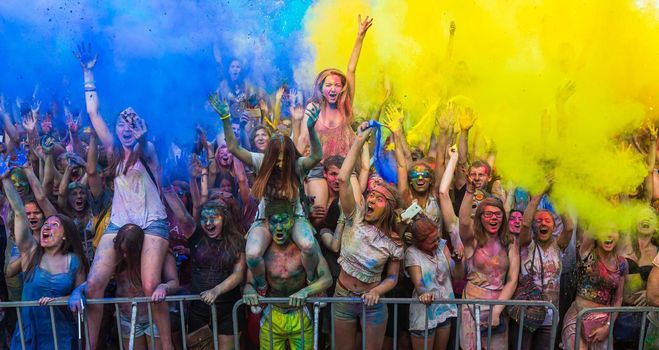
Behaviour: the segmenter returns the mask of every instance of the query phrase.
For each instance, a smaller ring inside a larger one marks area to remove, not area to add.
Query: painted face
[[[549,212],[545,211],[540,211],[535,214],[534,220],[537,232],[536,233],[536,239],[540,242],[547,242],[552,238],[552,234],[555,228],[555,224],[553,216]]]
[[[619,233],[615,232],[612,232],[607,235],[604,239],[605,240],[600,240],[600,245],[602,249],[606,252],[613,252],[616,247],[617,243],[619,239]]]
[[[289,214],[285,213],[279,213],[270,216],[268,220],[269,227],[271,232],[274,243],[281,246],[285,244],[289,241],[294,223],[293,219]]]
[[[233,156],[228,150],[228,146],[224,143],[222,143],[219,148],[219,160],[220,166],[225,167],[229,167],[233,165]]]
[[[486,232],[491,235],[497,235],[503,221],[503,212],[498,207],[492,206],[485,206],[480,219],[483,226]]]
[[[423,251],[431,254],[437,250],[439,244],[440,236],[437,231],[433,231],[427,236],[422,240],[415,242],[416,247]]]
[[[329,189],[334,192],[339,192],[339,186],[338,177],[340,170],[337,166],[332,165],[331,164],[325,172],[324,171],[324,176],[327,182]]]
[[[410,185],[415,192],[419,193],[423,193],[427,192],[430,187],[432,183],[431,176],[431,171],[428,167],[416,165],[408,173],[408,178]]]
[[[68,192],[68,202],[70,206],[73,210],[77,212],[81,212],[85,210],[85,208],[87,201],[87,195],[83,188],[76,188]]]
[[[517,211],[513,211],[515,212],[512,212],[509,218],[508,225],[509,232],[513,233],[513,234],[517,235],[520,233],[521,229],[523,215],[522,212]]]
[[[266,129],[260,129],[256,131],[254,139],[254,144],[257,149],[258,150],[262,152],[266,150],[270,138],[265,130]]]
[[[122,117],[119,117],[115,126],[115,131],[123,147],[132,147],[137,141],[134,136],[131,130],[129,122]]]
[[[44,217],[43,213],[37,205],[38,204],[30,202],[25,204],[25,208],[26,214],[31,231],[35,231],[40,230],[44,222]]]
[[[214,208],[204,208],[201,213],[200,216],[201,225],[204,232],[209,238],[214,239],[218,239],[220,236],[222,231],[223,221],[224,218],[218,210]]]
[[[240,131],[241,129],[240,124],[236,123],[233,123],[231,124],[233,133],[237,140],[240,140]]]
[[[642,235],[649,235],[653,234],[656,230],[657,222],[657,216],[653,211],[648,209],[643,211],[638,217],[637,222],[637,232]]]
[[[471,167],[469,174],[470,179],[474,182],[476,189],[484,189],[487,184],[488,184],[490,180],[490,176],[486,167]]]
[[[228,72],[229,72],[230,79],[233,81],[237,80],[241,72],[242,67],[240,61],[236,60],[232,60],[230,64]]]
[[[332,75],[327,76],[323,82],[322,87],[322,92],[323,96],[328,103],[332,104],[336,104],[338,99],[339,94],[343,88],[343,83],[341,82],[341,78],[337,75],[332,74]]]
[[[59,219],[54,216],[50,216],[44,223],[41,228],[41,232],[40,243],[42,247],[47,248],[52,248],[59,247],[65,239],[64,234],[64,229]]]
[[[387,201],[385,197],[381,194],[377,192],[373,191],[368,193],[366,201],[366,212],[364,216],[364,220],[370,223],[374,223],[380,219],[384,213],[387,205]]]
[[[277,126],[279,131],[282,135],[288,136],[290,137],[292,130],[292,123],[291,121],[287,119],[283,119]]]
[[[232,192],[232,183],[227,179],[222,179],[220,185],[219,189],[223,192],[230,193]]]
[[[18,170],[15,170],[11,172],[11,176],[10,177],[13,184],[17,191],[21,197],[29,193],[29,184],[26,176],[22,171]]]

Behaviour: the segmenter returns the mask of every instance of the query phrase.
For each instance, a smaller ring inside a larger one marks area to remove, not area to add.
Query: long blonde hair
[[[337,102],[337,108],[341,114],[345,117],[348,124],[352,123],[352,104],[350,91],[350,87],[348,84],[347,78],[345,74],[339,70],[334,68],[329,68],[320,72],[317,77],[314,84],[313,101],[320,104],[321,108],[324,108],[326,104],[322,91],[323,85],[326,78],[331,75],[335,75],[339,77],[342,83],[342,88],[338,95]]]

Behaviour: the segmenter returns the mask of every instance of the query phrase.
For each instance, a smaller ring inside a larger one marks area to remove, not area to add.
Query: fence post
[[[56,325],[53,306],[49,306],[49,310],[52,328],[54,345],[54,349],[57,350],[59,349],[57,333]]]

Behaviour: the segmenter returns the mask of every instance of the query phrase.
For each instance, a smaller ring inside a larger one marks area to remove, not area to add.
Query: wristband
[[[95,81],[93,80],[89,81],[85,81],[84,84],[86,85],[91,84],[95,84]]]
[[[88,88],[87,87],[83,90],[86,92],[96,92],[96,88],[95,87],[91,88],[92,87]]]
[[[227,115],[221,116],[220,117],[221,120],[225,120],[229,118],[230,118],[231,115],[229,114],[225,114]]]

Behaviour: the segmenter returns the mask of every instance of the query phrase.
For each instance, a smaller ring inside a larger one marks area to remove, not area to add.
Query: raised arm
[[[434,182],[434,186],[433,190],[437,195],[439,192],[440,184],[440,180],[445,172],[446,164],[446,160],[445,153],[448,146],[448,135],[450,128],[447,124],[445,128],[444,125],[440,124],[440,128],[437,135],[437,139],[435,153],[435,165]]]
[[[244,166],[242,162],[235,158],[233,160],[233,166],[236,177],[239,189],[239,193],[241,200],[243,204],[243,209],[246,207],[250,199],[250,190],[248,181]]]
[[[102,178],[97,169],[98,163],[98,143],[96,135],[93,131],[90,137],[90,140],[87,155],[86,168],[86,172],[88,180],[88,184],[91,194],[93,198],[97,198],[101,195],[105,185],[104,184]]]
[[[68,185],[71,177],[72,169],[71,164],[67,164],[65,171],[61,180],[59,184],[59,191],[57,201],[58,206],[61,208],[65,208],[67,200],[68,192]]]
[[[468,145],[469,131],[475,123],[476,117],[470,108],[466,107],[460,112],[458,119],[461,131],[460,133],[458,150],[459,154],[458,170],[455,176],[455,189],[461,189],[467,182],[467,173],[461,169],[466,169],[468,162]]]
[[[220,100],[220,97],[216,95],[211,95],[209,98],[209,102],[215,111],[220,117],[223,127],[225,139],[229,152],[235,156],[245,164],[249,166],[253,166],[251,152],[240,146],[233,132],[230,121],[230,116],[231,118],[229,107],[226,102]]]
[[[351,175],[358,157],[359,153],[370,136],[372,132],[372,129],[368,127],[366,121],[358,129],[358,134],[342,165],[338,176],[339,188],[339,198],[342,211],[348,219],[353,217],[356,204],[353,186],[351,183]]]
[[[307,123],[307,130],[310,142],[310,156],[302,158],[303,167],[305,171],[309,171],[321,161],[323,156],[322,146],[319,138],[315,130],[315,124],[319,118],[320,108],[316,103],[310,103],[307,107],[305,112]]]
[[[540,193],[540,194],[533,196],[529,201],[523,215],[522,223],[520,232],[519,237],[519,244],[520,248],[526,246],[530,244],[532,240],[532,234],[531,229],[537,208],[544,193]]]
[[[557,238],[557,244],[561,250],[565,250],[568,246],[572,237],[574,229],[574,223],[570,214],[566,213],[560,216],[563,223],[563,229]]]
[[[93,53],[90,43],[86,48],[84,44],[79,44],[78,51],[73,53],[79,61],[83,70],[86,107],[88,113],[93,127],[101,142],[105,147],[107,153],[111,154],[114,144],[114,139],[110,130],[100,114],[99,107],[99,101],[94,78],[93,69],[97,61],[98,55]]]
[[[331,251],[335,253],[340,253],[341,243],[342,237],[345,226],[345,219],[342,213],[337,222],[337,225],[334,232],[330,230],[325,228],[320,230],[320,239],[324,246]]]
[[[22,169],[24,170],[32,191],[39,206],[42,210],[45,217],[48,217],[57,214],[57,211],[48,198],[41,183],[40,183],[31,166],[27,166]]]
[[[473,182],[467,180],[466,186],[467,186],[464,197],[460,207],[459,216],[459,230],[462,241],[471,244],[473,241],[474,236],[473,227],[473,219],[471,215],[475,189]],[[457,173],[461,172],[459,169]]]
[[[392,122],[398,125],[392,132],[392,136],[394,141],[394,154],[396,162],[397,176],[398,180],[397,185],[402,200],[405,207],[411,205],[412,197],[409,187],[407,169],[408,168],[407,159],[405,154],[406,142],[404,138],[403,119],[403,113],[389,104],[385,109],[385,113]]]
[[[348,90],[350,94],[350,100],[354,102],[355,89],[356,85],[355,84],[356,70],[361,50],[365,36],[368,30],[372,25],[373,19],[366,16],[363,22],[361,19],[361,15],[359,15],[358,20],[359,30],[353,48],[348,65],[346,77],[347,77],[348,86]]]
[[[31,251],[36,246],[36,242],[32,236],[29,226],[23,202],[20,196],[9,178],[10,170],[7,163],[8,156],[4,161],[0,155],[0,170],[2,173],[2,182],[5,195],[14,213],[14,232],[17,246],[22,254]]]
[[[440,182],[439,191],[439,199],[441,212],[445,227],[449,232],[454,231],[454,227],[458,224],[458,218],[454,211],[454,209],[449,194],[451,184],[453,179],[453,175],[458,162],[458,155],[456,147],[450,147],[448,150],[449,159]]]
[[[193,234],[196,228],[196,225],[193,217],[186,210],[184,205],[176,193],[170,187],[164,190],[163,189],[163,194],[167,203],[167,204],[172,211],[175,219],[181,228],[182,232],[186,239],[189,239]]]

